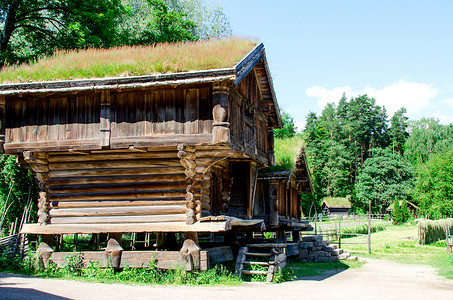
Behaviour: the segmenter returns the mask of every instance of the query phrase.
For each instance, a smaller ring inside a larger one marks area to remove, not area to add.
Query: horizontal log
[[[54,178],[65,177],[88,176],[115,176],[130,175],[162,175],[164,174],[169,175],[173,174],[177,175],[184,174],[184,169],[181,165],[181,167],[174,167],[170,168],[166,167],[146,168],[122,169],[115,168],[109,169],[103,169],[81,170],[63,170],[51,171],[48,173],[49,177]]]
[[[5,153],[12,154],[16,154],[20,153],[25,150],[38,151],[46,152],[51,151],[68,151],[69,149],[80,150],[90,150],[101,149],[100,139],[86,140],[73,139],[71,140],[39,141],[29,142],[5,143],[4,145]]]
[[[177,191],[169,192],[171,191],[153,193],[149,192],[147,193],[143,193],[132,191],[129,193],[117,193],[119,192],[111,193],[89,194],[57,194],[55,195],[49,194],[47,198],[51,201],[83,201],[94,200],[98,201],[107,200],[133,200],[156,199],[164,199],[175,200],[184,199],[185,191]]]
[[[105,216],[118,216],[161,215],[180,214],[184,214],[186,209],[186,205],[168,205],[162,206],[136,206],[114,207],[106,207],[84,208],[67,208],[51,209],[49,212],[50,217],[62,217]]]
[[[155,262],[155,267],[162,269],[177,269],[179,266],[180,251],[122,251],[121,258],[120,268],[124,268],[125,266],[137,268],[147,268],[151,262]],[[85,252],[81,252],[84,267],[90,266],[90,262],[99,262],[101,267],[107,267],[107,262],[106,257],[103,251],[87,251]],[[54,252],[51,256],[51,260],[56,263],[58,267],[63,267],[64,262],[66,255],[74,255],[74,252]]]
[[[134,182],[131,182],[127,184],[113,184],[91,185],[81,185],[63,186],[59,186],[47,185],[50,193],[93,193],[102,192],[109,191],[107,192],[122,191],[145,191],[166,190],[185,189],[185,182],[152,182],[138,185]]]
[[[210,143],[212,139],[212,134],[157,134],[149,136],[121,137],[112,137],[110,141],[111,149],[120,148],[127,148],[131,145],[138,147],[147,147],[154,146],[154,147],[175,145],[175,147],[178,143],[182,143],[185,145],[197,145],[201,144]]]
[[[51,218],[51,223],[55,225],[58,224],[90,224],[94,223],[99,224],[122,223],[142,223],[165,222],[176,222],[185,221],[186,217],[185,214],[170,214],[166,215],[148,215],[126,216],[102,216],[96,217],[92,216],[88,217],[55,217]]]
[[[116,168],[120,169],[135,168],[141,168],[168,167],[180,167],[181,165],[179,159],[152,159],[130,160],[110,160],[82,162],[53,162],[48,165],[50,170],[67,170],[90,169],[95,169]]]
[[[131,201],[123,201],[120,200],[116,201],[89,201],[67,202],[51,202],[52,209],[69,208],[77,208],[100,207],[115,207],[138,206],[152,206],[157,205],[155,206],[164,205],[185,205],[186,201],[182,200],[178,201],[166,200],[168,201],[143,201],[139,200]]]
[[[114,176],[83,177],[68,177],[56,178],[48,179],[48,183],[46,183],[46,187],[53,186],[59,186],[91,184],[117,184],[135,182],[133,183],[154,182],[183,182],[185,178],[186,178],[184,174],[175,174],[173,175],[130,175],[126,176],[122,175]]]
[[[158,159],[177,159],[177,153],[175,148],[174,151],[166,152],[167,151],[152,152],[138,153],[135,151],[130,151],[122,153],[114,152],[114,151],[102,153],[83,155],[68,154],[66,155],[53,155],[49,156],[48,161],[52,163],[56,163],[61,162],[61,163],[74,162],[100,161],[105,160],[113,161],[116,160],[125,160]]]
[[[185,222],[174,222],[138,223],[98,224],[89,223],[83,224],[49,224],[42,226],[38,224],[26,224],[22,227],[21,234],[74,234],[78,233],[82,234],[99,233],[105,233],[152,232],[223,232],[231,229],[231,223],[228,221],[206,222],[197,222],[191,225],[187,225]]]

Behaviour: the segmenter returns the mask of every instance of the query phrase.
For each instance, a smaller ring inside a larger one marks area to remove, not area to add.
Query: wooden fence
[[[337,244],[340,249],[342,245],[351,244],[367,244],[368,248],[368,253],[371,253],[371,223],[383,223],[388,221],[388,215],[378,214],[369,214],[365,216],[345,215],[330,217],[322,216],[322,219],[315,216],[311,221],[311,223],[314,227],[314,235],[321,235],[332,244]],[[349,233],[341,232],[342,228],[349,227],[360,226],[364,224],[367,225],[368,232],[364,234],[358,233]],[[366,241],[360,242],[352,242],[348,241],[348,238],[354,236],[366,237]],[[309,235],[313,234],[308,232],[304,235]]]
[[[24,235],[19,234],[15,234],[6,237],[0,238],[0,253],[5,254],[11,257],[18,255],[22,258],[26,255],[27,255],[29,249],[28,245],[28,241],[25,237]]]

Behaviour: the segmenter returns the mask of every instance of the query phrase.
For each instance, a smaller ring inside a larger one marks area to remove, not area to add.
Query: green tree
[[[391,213],[392,217],[392,223],[395,224],[401,224],[406,222],[409,220],[410,216],[409,208],[407,206],[407,202],[404,198],[402,201],[398,200],[394,200],[394,211]]]
[[[415,200],[419,205],[422,214],[426,214],[432,218],[437,218],[443,215],[453,216],[453,149],[452,149],[445,153],[438,153],[431,156],[427,163],[420,166],[418,172],[418,176],[415,185],[413,196]]]
[[[5,155],[0,155],[0,214],[5,216],[4,222],[0,231],[7,232],[13,222],[15,222],[16,218],[20,221],[28,199],[32,201],[33,207],[30,215],[31,219],[36,218],[36,206],[37,192],[38,190],[36,182],[31,171],[26,170],[22,168],[15,163],[15,156]]]
[[[356,197],[352,200],[353,206],[367,212],[371,201],[371,209],[373,213],[383,213],[388,206],[396,199],[404,199],[408,197],[413,189],[414,171],[410,163],[397,154],[393,154],[387,149],[373,148],[370,152],[371,157],[365,161],[362,172],[358,175],[358,182],[355,186],[355,193]]]
[[[5,64],[14,64],[34,59],[41,55],[48,55],[59,49],[72,49],[94,47],[109,47],[115,45],[117,40],[117,23],[124,10],[119,0],[87,0],[83,1],[73,0],[56,0],[52,1],[40,0],[0,0],[0,68]]]
[[[232,32],[229,19],[225,14],[223,4],[219,1],[210,1],[207,3],[202,0],[168,0],[169,6],[182,13],[185,13],[190,20],[194,22],[196,26],[195,30],[195,34],[199,39],[204,40],[215,38],[219,38],[231,36]]]
[[[283,125],[281,129],[274,129],[274,137],[282,139],[289,138],[293,137],[296,133],[296,129],[293,118],[288,114],[288,113],[284,112],[280,115],[282,116],[282,121]]]
[[[406,141],[404,156],[416,167],[429,161],[430,155],[438,153],[447,152],[448,150],[453,148],[453,125],[444,125],[440,124],[438,119],[432,118],[424,118],[410,123],[409,129],[410,135]]]
[[[404,107],[396,111],[391,120],[390,135],[392,147],[392,152],[397,153],[401,155],[403,154],[403,148],[407,138],[409,137],[409,133],[407,131],[408,126],[409,126],[408,122],[408,118],[406,115],[407,111]]]

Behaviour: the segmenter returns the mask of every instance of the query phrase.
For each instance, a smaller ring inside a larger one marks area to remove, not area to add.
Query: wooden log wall
[[[129,150],[102,150],[84,153],[64,152],[39,153],[25,152],[24,160],[36,174],[41,190],[39,204],[39,224],[88,224],[127,223],[178,222],[194,223],[203,217],[211,214],[210,195],[211,189],[211,169],[220,159],[221,165],[228,166],[225,158],[237,153],[227,147],[198,146],[199,148],[179,144],[178,146],[144,149],[140,152]]]

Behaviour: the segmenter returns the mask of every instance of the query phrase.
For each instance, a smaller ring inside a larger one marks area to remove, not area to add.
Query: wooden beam
[[[180,222],[174,222],[138,223],[96,224],[91,223],[81,224],[48,224],[44,226],[40,226],[37,224],[24,224],[20,234],[62,234],[91,233],[104,233],[127,232],[199,232],[223,232],[231,229],[231,223],[229,220],[212,222],[197,222],[191,225],[187,225],[184,220]]]
[[[95,216],[125,216],[158,215],[185,214],[186,205],[162,205],[160,206],[127,206],[119,208],[117,207],[99,207],[91,208],[93,207],[81,208],[64,208],[54,209],[50,210],[49,214],[51,218],[56,217],[64,217]]]

